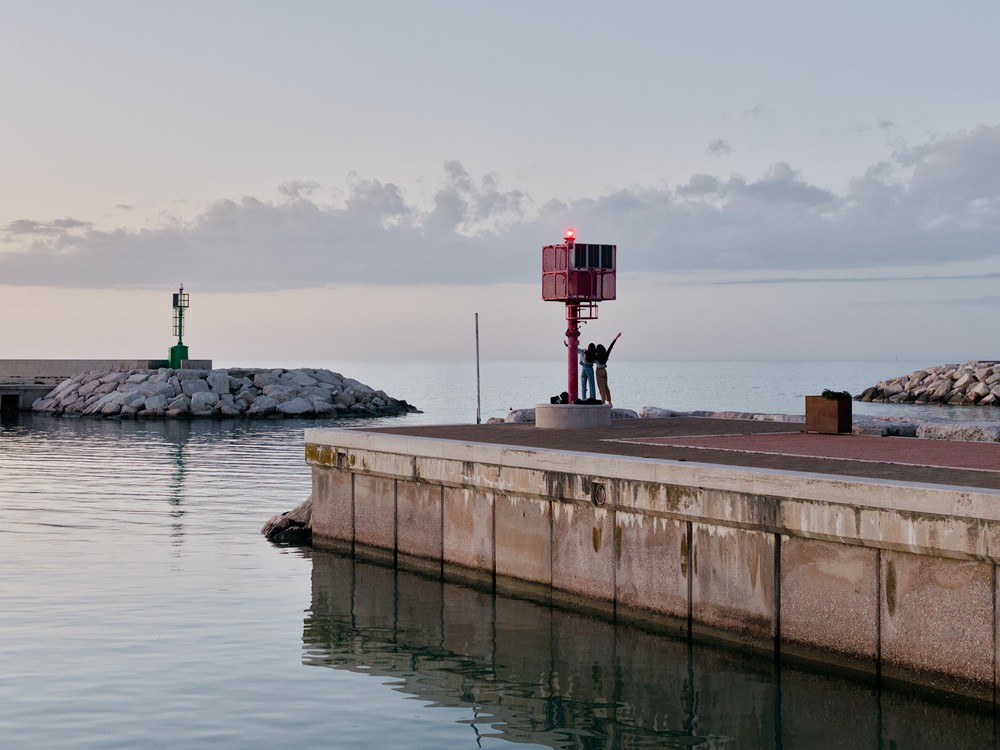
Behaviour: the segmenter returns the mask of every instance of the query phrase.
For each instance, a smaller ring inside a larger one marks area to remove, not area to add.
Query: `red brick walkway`
[[[1000,444],[909,438],[806,434],[798,424],[687,417],[615,420],[609,428],[578,430],[540,429],[531,424],[492,424],[364,428],[379,432],[518,447],[628,456],[665,460],[849,476],[864,479],[902,481],[1000,490]]]
[[[799,431],[782,434],[746,434],[690,437],[680,436],[626,439],[625,442],[750,453],[833,459],[943,468],[957,468],[987,471],[1000,471],[1000,443],[950,441],[909,438],[844,435],[810,434]]]

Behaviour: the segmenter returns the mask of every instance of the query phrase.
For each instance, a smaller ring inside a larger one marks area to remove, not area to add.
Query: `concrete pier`
[[[733,641],[750,648],[797,656],[993,702],[997,683],[997,561],[1000,557],[1000,444],[949,444],[943,441],[797,433],[786,424],[688,418],[616,421],[610,428],[572,431],[516,425],[306,431],[306,458],[313,472],[313,539],[316,546],[345,549],[398,564],[573,604],[621,621],[640,620],[668,630]]]

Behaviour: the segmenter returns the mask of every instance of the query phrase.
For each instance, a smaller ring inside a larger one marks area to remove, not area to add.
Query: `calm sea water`
[[[993,717],[973,707],[790,665],[606,623],[586,616],[320,552],[269,545],[258,532],[265,518],[294,506],[309,493],[309,474],[303,460],[302,431],[316,422],[262,421],[131,422],[21,416],[0,425],[0,746],[15,748],[267,748],[288,746],[346,748],[463,748],[520,746],[560,748],[995,747]],[[826,387],[854,390],[929,363],[622,363],[611,372],[616,405],[801,412],[801,395]],[[330,367],[417,404],[425,413],[404,418],[408,422],[470,422],[475,420],[475,364],[465,363],[318,363],[282,363]],[[482,366],[483,419],[534,403],[560,388],[561,364],[507,362]],[[990,414],[948,411],[963,418],[990,418]]]
[[[770,361],[612,361],[608,371],[614,405],[639,411],[646,405],[681,411],[701,410],[804,414],[804,396],[820,394],[824,389],[843,390],[856,394],[879,381],[942,363],[922,361],[852,362]],[[257,361],[253,362],[217,362],[216,366],[324,367],[355,378],[418,406],[425,414],[407,416],[408,423],[475,423],[477,408],[477,370],[475,362],[294,361],[290,362]],[[566,361],[537,361],[485,362],[479,366],[480,418],[504,417],[510,408],[532,407],[567,389]],[[1000,409],[971,406],[938,407],[854,402],[855,413],[906,417],[924,420],[1000,421]]]

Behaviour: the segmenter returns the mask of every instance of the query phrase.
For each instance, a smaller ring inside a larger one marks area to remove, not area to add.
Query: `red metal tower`
[[[543,246],[542,251],[542,300],[564,302],[566,306],[567,329],[565,334],[568,345],[568,380],[567,393],[571,404],[576,402],[578,395],[578,355],[580,322],[598,318],[597,302],[616,299],[616,245],[576,243],[574,229],[567,229],[563,244]]]

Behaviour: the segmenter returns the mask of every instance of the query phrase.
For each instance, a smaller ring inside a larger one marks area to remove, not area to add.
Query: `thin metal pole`
[[[479,334],[479,315],[477,311],[475,315],[476,360],[476,376],[477,398],[476,423],[481,424],[481,401],[480,378],[480,357]]]
[[[568,404],[575,404],[578,396],[579,371],[578,366],[578,353],[580,331],[579,324],[579,305],[567,302],[566,307],[567,329],[565,334],[567,342],[567,370],[568,380],[567,384]]]

